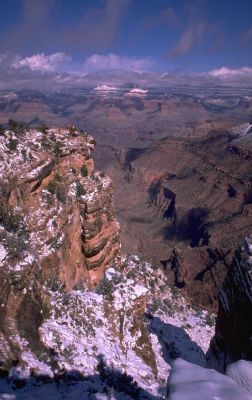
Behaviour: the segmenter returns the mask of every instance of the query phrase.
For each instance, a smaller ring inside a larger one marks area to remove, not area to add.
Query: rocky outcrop
[[[216,325],[216,332],[211,344],[208,353],[208,365],[224,371],[229,363],[242,359],[252,360],[252,326],[251,322],[252,308],[252,236],[250,235],[245,240],[242,248],[237,251],[232,264],[229,269],[225,283],[219,294],[219,307]]]
[[[20,343],[24,340],[39,347],[38,327],[47,313],[47,297],[45,287],[50,290],[56,290],[60,287],[67,291],[76,288],[85,287],[91,289],[99,284],[107,268],[112,265],[120,266],[120,256],[119,225],[114,215],[112,185],[110,179],[101,172],[94,172],[94,163],[90,155],[95,143],[92,136],[75,131],[51,129],[43,132],[33,130],[17,132],[8,130],[0,139],[0,272],[0,284],[2,288],[0,295],[1,310],[0,325],[1,361],[18,359]]]

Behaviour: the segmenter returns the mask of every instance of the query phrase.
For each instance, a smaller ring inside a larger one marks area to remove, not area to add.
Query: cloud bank
[[[94,54],[88,57],[82,62],[76,63],[67,53],[60,52],[50,54],[40,53],[25,57],[18,55],[4,54],[0,54],[0,89],[11,90],[25,89],[48,90],[90,86],[98,84],[122,85],[126,83],[135,83],[142,87],[162,87],[176,85],[224,85],[226,84],[239,86],[240,85],[252,86],[252,67],[246,66],[238,68],[232,68],[224,67],[196,74],[189,74],[173,71],[162,73],[153,72],[156,65],[154,61],[148,58],[143,58],[127,57],[114,54],[100,55],[102,54]]]
[[[46,55],[43,53],[33,55],[29,57],[21,58],[13,62],[12,67],[18,69],[23,67],[27,67],[32,71],[39,71],[43,72],[56,71],[61,65],[65,65],[67,63],[71,61],[71,57],[65,53],[61,52],[60,52],[49,55]]]
[[[248,78],[252,76],[252,67],[245,67],[247,66],[239,68],[233,69],[231,69],[226,67],[222,67],[218,69],[215,69],[209,72],[209,75],[213,77],[217,77],[223,79],[231,79],[235,77],[244,77],[244,78],[248,77]]]
[[[95,54],[87,58],[84,64],[83,71],[87,73],[93,72],[101,70],[120,70],[139,71],[143,71],[148,70],[152,67],[154,63],[150,59],[146,58],[132,58],[118,55],[110,53],[112,54],[104,55]]]

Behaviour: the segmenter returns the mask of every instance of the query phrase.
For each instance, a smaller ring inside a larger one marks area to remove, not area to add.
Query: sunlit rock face
[[[239,359],[252,360],[252,326],[251,322],[252,310],[252,235],[249,235],[245,240],[241,249],[237,251],[232,264],[228,272],[224,286],[219,295],[219,308],[216,325],[216,332],[211,344],[208,354],[208,365],[217,368],[221,370],[225,370],[228,364]]]
[[[5,130],[0,137],[0,302],[2,306],[0,316],[0,348],[1,360],[19,359],[19,332],[22,331],[32,338],[33,346],[38,346],[38,328],[46,312],[43,306],[46,300],[45,285],[55,290],[61,285],[67,291],[80,286],[90,289],[98,285],[108,267],[120,265],[119,225],[114,216],[113,193],[110,179],[101,172],[94,172],[94,165],[91,155],[95,142],[92,136],[78,132],[73,129],[54,129],[28,130],[16,125],[12,130]]]
[[[245,381],[240,387],[233,379],[214,370],[205,368],[188,362],[178,358],[174,363],[168,381],[169,400],[215,400],[219,399],[224,400],[252,400],[252,394],[247,391]]]

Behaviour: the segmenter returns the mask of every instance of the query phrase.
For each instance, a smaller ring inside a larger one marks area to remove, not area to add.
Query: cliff
[[[219,308],[217,318],[215,335],[211,342],[210,348],[208,352],[208,365],[223,371],[231,362],[243,359],[252,361],[252,326],[251,322],[252,308],[252,237],[250,234],[245,240],[242,248],[236,252],[233,262],[228,272],[224,285],[219,294]]]
[[[0,301],[2,305],[0,320],[1,361],[19,358],[20,339],[21,330],[34,345],[39,346],[38,328],[46,314],[46,286],[54,290],[61,287],[66,291],[79,287],[93,288],[99,284],[107,268],[112,265],[120,266],[120,251],[119,226],[114,214],[112,186],[109,178],[102,173],[94,171],[94,165],[91,155],[95,142],[92,136],[73,131],[55,129],[27,130],[15,126],[12,131],[5,131],[0,137],[0,281],[1,288]]]
[[[123,194],[118,183],[115,199],[118,218],[122,227],[122,241],[129,251],[136,251],[160,262],[165,268],[171,283],[182,289],[188,300],[201,307],[217,310],[218,302],[218,291],[224,282],[228,267],[231,263],[235,250],[240,242],[250,232],[251,220],[251,187],[252,159],[250,155],[244,153],[243,149],[249,149],[252,142],[252,135],[233,136],[227,132],[216,132],[200,138],[176,138],[168,137],[154,141],[146,149],[134,148],[118,154],[118,166],[124,179]],[[133,205],[129,208],[129,198]],[[231,150],[233,146],[240,151]],[[122,197],[126,191],[128,196]]]

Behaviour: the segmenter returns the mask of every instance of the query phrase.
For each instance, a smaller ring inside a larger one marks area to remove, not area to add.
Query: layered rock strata
[[[120,265],[119,225],[114,216],[112,185],[110,179],[101,172],[94,172],[94,165],[91,155],[95,142],[92,136],[71,130],[48,129],[43,133],[38,130],[31,130],[21,133],[6,131],[0,138],[0,281],[1,288],[0,299],[2,306],[0,317],[0,334],[1,360],[9,360],[17,358],[19,353],[20,331],[34,343],[38,339],[37,329],[46,313],[46,293],[44,286],[56,291],[60,287],[67,291],[76,288],[84,287],[90,289],[98,285],[108,267],[112,265]]]
[[[131,252],[133,246],[135,251],[161,262],[170,278],[186,295],[195,305],[217,309],[218,303],[218,291],[221,287],[234,254],[234,250],[251,229],[252,191],[251,183],[252,163],[251,157],[241,151],[231,151],[231,147],[250,149],[252,141],[252,134],[234,137],[227,132],[214,132],[203,138],[177,138],[167,137],[159,141],[155,141],[146,149],[130,149],[125,155],[122,151],[118,157],[118,164],[127,180],[124,191],[128,190],[126,200],[122,196],[120,186],[117,182],[116,206],[120,223],[123,229],[122,235],[123,243],[127,245],[127,250]],[[132,206],[127,205],[131,197]],[[129,240],[134,236],[134,241]]]

